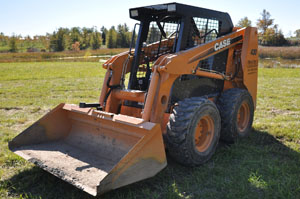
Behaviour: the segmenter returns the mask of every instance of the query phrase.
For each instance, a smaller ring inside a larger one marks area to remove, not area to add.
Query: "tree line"
[[[30,36],[23,37],[20,35],[14,35],[10,37],[0,33],[0,52],[22,52],[27,51],[31,52],[38,51],[46,51],[53,52],[69,50],[76,51],[90,49],[99,49],[101,46],[109,48],[128,48],[131,42],[132,32],[126,23],[114,26],[108,29],[102,26],[99,31],[96,27],[88,28],[84,27],[82,28],[78,27],[68,28],[60,28],[53,32],[52,34],[48,33],[46,35],[30,37]],[[277,24],[274,23],[275,20],[271,18],[271,14],[266,10],[264,9],[256,23],[259,33],[259,41],[260,45],[271,46],[300,45],[300,29],[295,31],[295,36],[288,39],[285,38],[282,31]],[[240,19],[236,25],[238,27],[245,27],[254,25],[247,17]]]
[[[103,25],[98,32],[97,27],[89,28],[84,27],[82,28],[78,27],[68,28],[60,28],[51,34],[48,33],[44,36],[38,36],[31,37],[29,36],[23,37],[20,35],[14,35],[10,37],[0,33],[0,52],[22,52],[27,51],[31,52],[38,51],[43,51],[56,52],[68,50],[76,51],[90,49],[94,50],[98,49],[102,46],[106,46],[108,48],[129,48],[131,40],[132,32],[129,28],[127,24],[121,24],[116,27],[112,26],[110,29],[106,29]]]
[[[265,46],[281,46],[294,45],[298,45],[300,44],[299,39],[300,41],[300,29],[296,30],[294,40],[292,37],[288,40],[285,38],[282,31],[277,24],[274,23],[274,19],[271,18],[271,13],[264,9],[262,13],[261,12],[261,17],[257,20],[256,25],[258,29],[258,34],[259,44]],[[239,27],[245,27],[252,26],[252,22],[247,18],[249,17],[245,17],[241,19],[240,19],[237,24],[236,26]]]
[[[74,27],[70,29],[66,28],[60,28],[56,31],[55,31],[50,35],[49,40],[49,50],[52,51],[77,50],[84,50],[89,48],[93,49],[97,49],[101,47],[101,40],[102,42],[101,34],[99,31],[94,28],[84,28]]]

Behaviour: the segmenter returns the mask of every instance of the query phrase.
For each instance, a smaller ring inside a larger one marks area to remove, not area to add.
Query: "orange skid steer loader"
[[[130,9],[130,18],[140,21],[134,28],[130,50],[115,56],[103,64],[106,74],[98,103],[80,103],[80,105],[64,104],[59,105],[12,140],[9,144],[10,150],[54,175],[95,196],[99,194],[154,176],[167,165],[165,148],[169,149],[168,154],[178,162],[188,166],[198,166],[209,160],[214,153],[220,138],[231,142],[247,136],[251,129],[256,101],[258,62],[258,44],[256,27],[239,28],[233,27],[230,16],[226,13],[175,3],[171,3]]]

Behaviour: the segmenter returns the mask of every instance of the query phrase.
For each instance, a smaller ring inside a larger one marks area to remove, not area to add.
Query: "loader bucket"
[[[75,105],[65,104],[61,104],[21,133],[9,143],[10,150],[45,170],[94,196],[153,176],[163,169],[167,163],[160,125],[154,123],[146,122],[142,119],[99,111],[89,108],[80,108]]]

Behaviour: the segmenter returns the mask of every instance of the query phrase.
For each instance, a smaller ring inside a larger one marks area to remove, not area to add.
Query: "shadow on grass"
[[[97,198],[275,198],[300,198],[300,154],[284,145],[271,135],[266,132],[258,131],[254,130],[249,138],[230,145],[221,142],[216,153],[211,160],[202,166],[194,168],[183,167],[168,157],[168,167],[154,177],[107,193]],[[0,182],[2,187],[7,190],[9,195],[16,196],[23,195],[24,198],[94,198],[63,181],[36,167],[26,170],[17,174],[10,179]]]

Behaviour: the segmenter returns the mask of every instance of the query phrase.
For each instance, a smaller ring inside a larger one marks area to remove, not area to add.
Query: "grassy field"
[[[260,68],[259,73],[258,99],[253,132],[249,138],[230,145],[221,142],[212,159],[202,166],[195,168],[188,168],[179,165],[168,157],[168,167],[152,178],[108,193],[98,198],[126,198],[130,199],[135,198],[229,198],[300,198],[300,69]],[[41,62],[39,63],[0,63],[0,198],[93,198],[83,192],[27,162],[10,152],[7,147],[7,142],[56,105],[62,102],[72,103],[76,104],[81,101],[90,102],[95,102],[98,98],[104,75],[104,71],[99,63],[87,62]]]

